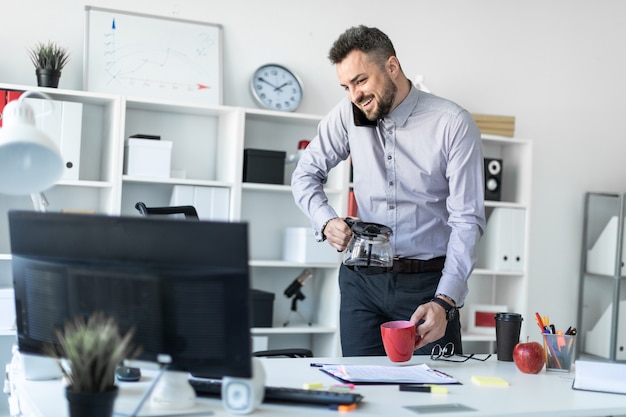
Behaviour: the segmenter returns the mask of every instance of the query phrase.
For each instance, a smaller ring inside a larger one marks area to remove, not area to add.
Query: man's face
[[[342,87],[348,92],[350,99],[357,107],[361,109],[368,119],[374,121],[384,117],[392,110],[397,90],[397,87],[389,76],[386,70],[380,68],[378,64],[361,51],[356,50],[349,53],[344,60],[336,65],[336,70],[339,81]]]

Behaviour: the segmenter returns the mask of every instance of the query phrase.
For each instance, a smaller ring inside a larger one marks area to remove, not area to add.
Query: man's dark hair
[[[343,33],[334,43],[329,52],[328,57],[332,64],[337,64],[344,60],[348,54],[354,50],[359,50],[371,56],[382,67],[390,56],[395,56],[396,53],[392,43],[388,36],[378,29],[361,25],[359,26],[350,28]]]

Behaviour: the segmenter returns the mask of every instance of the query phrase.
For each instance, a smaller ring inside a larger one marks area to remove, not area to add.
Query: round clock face
[[[292,72],[283,66],[276,64],[266,64],[257,69],[253,74],[250,85],[252,94],[256,101],[264,108],[281,111],[294,111],[298,107],[302,100],[303,94],[302,84],[297,76]]]

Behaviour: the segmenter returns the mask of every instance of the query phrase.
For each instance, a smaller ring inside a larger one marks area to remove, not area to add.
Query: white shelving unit
[[[331,356],[340,354],[338,328],[339,295],[337,279],[340,254],[335,262],[316,265],[283,261],[283,234],[286,227],[309,227],[309,221],[294,204],[289,182],[294,166],[286,164],[283,184],[259,184],[242,182],[244,149],[261,149],[296,153],[298,140],[313,139],[321,116],[224,106],[214,106],[77,91],[42,88],[52,99],[83,103],[79,180],[60,182],[45,193],[49,204],[48,211],[75,210],[105,214],[139,216],[133,205],[140,200],[150,206],[169,205],[174,186],[181,185],[218,189],[228,196],[228,220],[248,222],[251,281],[254,288],[275,293],[273,327],[253,328],[254,337],[267,343],[267,349],[286,347],[309,347],[318,356]],[[483,136],[484,156],[502,158],[504,162],[502,202],[487,202],[488,214],[499,208],[523,210],[523,234],[527,236],[530,201],[530,174],[532,149],[530,141],[492,136]],[[523,269],[514,272],[486,268],[479,265],[471,279],[471,291],[466,304],[504,304],[512,311],[526,313],[527,264],[525,255]],[[168,179],[123,175],[125,139],[134,134],[153,134],[172,142],[171,169],[177,174]],[[30,198],[0,195],[0,288],[12,287],[7,212],[11,209],[33,210]],[[326,188],[330,202],[343,217],[347,214],[349,182],[349,163],[342,163],[330,173]],[[298,303],[298,314],[291,313],[291,300],[283,296],[283,291],[304,268],[312,268],[315,276],[301,289],[306,298]],[[492,342],[496,336],[465,333],[465,341]],[[0,89],[27,91],[33,87],[0,84]],[[467,317],[463,314],[464,328],[468,328]],[[523,243],[527,254],[527,237]]]
[[[528,140],[490,135],[482,135],[484,158],[496,158],[502,160],[502,188],[500,201],[486,201],[487,228],[480,244],[478,261],[469,282],[470,292],[461,313],[464,343],[473,343],[488,344],[491,352],[495,347],[495,332],[484,327],[477,332],[472,324],[471,310],[473,305],[488,306],[505,306],[509,312],[519,312],[525,319],[522,326],[521,339],[525,339],[526,327],[531,316],[527,309],[529,220],[530,216],[530,197],[532,158],[532,142]],[[510,225],[502,221],[504,213],[513,214]],[[512,252],[508,253],[503,248],[508,246]],[[495,252],[494,247],[504,252]],[[508,256],[508,262],[501,261]]]
[[[252,287],[275,293],[273,327],[253,329],[253,336],[267,342],[267,348],[294,347],[309,347],[320,357],[339,354],[338,331],[338,293],[336,280],[339,255],[336,263],[310,265],[283,261],[283,234],[286,227],[309,227],[309,222],[295,205],[288,182],[294,166],[286,165],[284,185],[242,183],[244,149],[252,148],[296,153],[298,140],[313,138],[321,117],[309,115],[220,106],[213,106],[55,89],[39,89],[55,100],[83,103],[79,181],[62,181],[46,192],[49,211],[76,210],[105,214],[139,216],[133,205],[140,200],[150,206],[169,205],[173,187],[180,185],[221,189],[228,197],[228,220],[248,222],[249,226],[249,246]],[[160,135],[162,139],[172,142],[171,168],[176,178],[152,178],[123,175],[125,138],[138,133]],[[7,212],[11,209],[33,210],[30,198],[0,195],[0,288],[12,287]],[[312,268],[315,276],[302,290],[306,298],[298,303],[298,314],[290,314],[291,301],[282,295],[284,290],[304,268]],[[345,211],[348,179],[344,164],[331,172],[328,184],[328,193],[335,206]],[[33,87],[0,84],[0,89],[27,91]],[[14,338],[14,331],[0,332],[0,338]]]

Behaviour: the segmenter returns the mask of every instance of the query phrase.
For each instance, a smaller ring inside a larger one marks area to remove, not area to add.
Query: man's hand
[[[327,240],[329,244],[340,252],[344,250],[347,246],[352,236],[352,231],[344,219],[340,218],[336,218],[329,221],[326,225],[322,231]]]
[[[430,343],[438,340],[444,336],[448,322],[447,322],[445,310],[439,305],[433,302],[429,302],[419,306],[409,320],[418,324],[422,319],[423,321],[417,328],[417,334],[421,336],[421,339],[416,349],[418,349]]]

